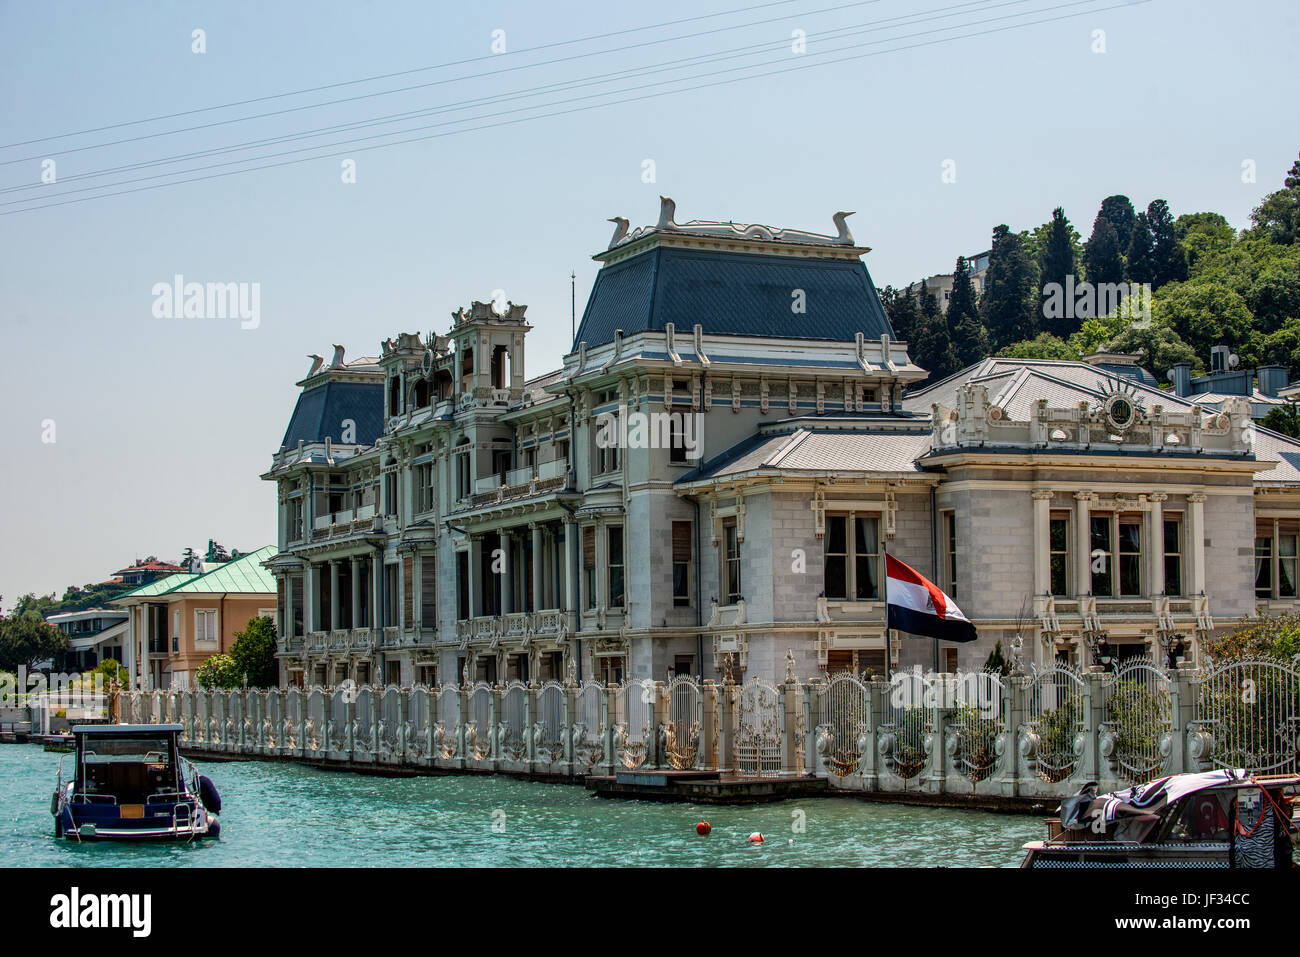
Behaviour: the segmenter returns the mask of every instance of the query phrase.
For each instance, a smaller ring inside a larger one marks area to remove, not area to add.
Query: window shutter
[[[687,521],[673,521],[672,526],[672,562],[689,562],[692,557],[692,523]]]
[[[588,526],[583,529],[583,560],[584,568],[594,568],[596,563],[595,559],[596,545],[595,526]]]
[[[436,623],[436,599],[438,583],[436,561],[433,555],[429,554],[421,556],[422,623],[425,628],[433,628]]]
[[[404,601],[404,623],[406,627],[410,628],[414,620],[413,611],[413,565],[412,558],[408,556],[403,559]]]

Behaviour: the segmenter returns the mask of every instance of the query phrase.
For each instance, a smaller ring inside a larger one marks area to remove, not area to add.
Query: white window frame
[[[201,643],[205,645],[220,644],[220,631],[219,610],[213,606],[212,608],[195,608],[194,613],[194,642],[196,649]],[[213,624],[214,637],[209,638],[205,636],[207,629],[199,623],[210,616]]]

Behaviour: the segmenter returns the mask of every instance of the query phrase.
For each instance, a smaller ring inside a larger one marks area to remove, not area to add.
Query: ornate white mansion
[[[1295,605],[1300,531],[1300,444],[1254,426],[1248,400],[1228,397],[1216,411],[1152,386],[1149,378],[1081,362],[990,359],[920,391],[908,387],[925,378],[891,328],[842,213],[833,235],[713,222],[677,223],[666,199],[657,225],[631,230],[620,217],[563,368],[525,378],[526,306],[458,308],[446,337],[399,333],[376,358],[315,360],[266,479],[279,488],[278,554],[268,562],[279,583],[282,676],[288,683],[503,681],[510,679],[664,677],[669,671],[715,677],[727,662],[735,673],[781,679],[791,650],[799,673],[907,667],[979,668],[999,641],[1008,655],[1018,633],[1025,662],[1178,652],[1199,662],[1202,639],[1260,608],[1276,611]],[[886,631],[882,568],[885,549],[939,583],[978,627],[979,641],[954,647]]]

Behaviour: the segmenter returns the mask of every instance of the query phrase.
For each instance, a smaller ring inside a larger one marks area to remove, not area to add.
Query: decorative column
[[[569,611],[577,611],[576,578],[574,571],[575,549],[577,545],[577,522],[570,519],[565,521],[564,536],[565,543],[564,554],[563,579],[565,583],[564,596],[565,601],[564,610]]]
[[[541,608],[543,580],[542,545],[542,529],[537,523],[530,523],[532,550],[532,562],[533,602],[531,611],[535,611]]]
[[[507,615],[516,611],[514,599],[512,571],[514,536],[509,531],[502,531],[500,535],[500,547],[502,551],[501,577],[502,593],[502,614]]]
[[[1074,498],[1076,503],[1074,516],[1075,524],[1075,596],[1088,595],[1091,591],[1091,558],[1090,509],[1091,491],[1082,490],[1075,493]]]
[[[308,562],[303,575],[304,599],[304,626],[305,632],[319,631],[318,620],[316,578],[318,566]]]
[[[1167,500],[1167,494],[1157,492],[1147,496],[1150,503],[1147,542],[1149,595],[1156,596],[1163,594],[1165,590],[1164,557],[1163,502]]]
[[[1032,491],[1033,507],[1034,549],[1034,596],[1043,596],[1051,591],[1050,566],[1050,509],[1053,493],[1045,489],[1036,489]]]
[[[329,563],[330,585],[330,630],[334,631],[340,629],[339,568],[338,561],[331,559]]]
[[[412,610],[413,622],[407,624],[415,628],[417,632],[423,627],[422,616],[422,566],[424,559],[424,554],[418,551],[413,551],[411,556],[412,562]]]
[[[1190,581],[1190,594],[1194,596],[1201,595],[1205,589],[1205,565],[1204,506],[1207,496],[1203,493],[1195,493],[1188,496],[1188,527],[1187,534],[1190,545],[1188,557],[1191,572]]]
[[[351,595],[349,628],[355,629],[361,626],[361,615],[359,614],[361,601],[361,577],[358,572],[360,564],[355,556],[350,560],[350,573]]]

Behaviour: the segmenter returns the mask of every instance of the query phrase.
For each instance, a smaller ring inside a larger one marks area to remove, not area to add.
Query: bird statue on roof
[[[334,354],[331,364],[331,368],[341,368],[344,364],[344,357],[345,349],[343,345],[333,344]]]
[[[309,354],[308,358],[312,360],[312,364],[307,375],[308,378],[316,374],[322,366],[324,361],[322,356],[318,354]]]
[[[846,221],[848,217],[855,214],[852,210],[848,212],[842,211],[834,214],[833,221],[837,229],[836,244],[853,245],[854,240]]]
[[[627,236],[629,225],[629,220],[624,217],[617,216],[607,220],[615,224],[615,230],[607,248],[612,248],[623,240]]]
[[[656,226],[659,229],[671,229],[676,228],[675,217],[675,201],[668,197],[660,196],[661,204],[660,216]]]

